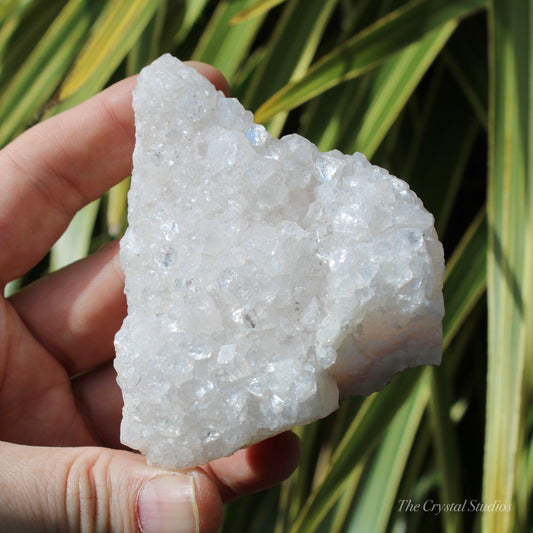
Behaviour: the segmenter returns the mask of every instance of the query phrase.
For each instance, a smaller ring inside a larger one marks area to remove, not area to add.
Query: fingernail
[[[140,528],[143,533],[197,533],[199,529],[198,510],[195,496],[194,481],[192,477],[179,474],[166,475],[149,480],[142,488],[138,498],[137,514]]]

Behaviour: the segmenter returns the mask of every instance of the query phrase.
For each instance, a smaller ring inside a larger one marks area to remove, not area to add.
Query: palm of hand
[[[18,443],[61,446],[94,445],[118,446],[121,397],[111,365],[99,366],[113,358],[113,337],[126,312],[122,277],[118,262],[115,243],[86,259],[36,282],[7,300],[0,300],[0,439]],[[0,287],[24,273],[41,259],[67,226],[75,212],[130,172],[134,133],[131,93],[135,79],[128,79],[69,112],[57,116],[29,130],[0,152],[4,195],[0,202]],[[71,381],[72,376],[89,371],[97,366],[95,371]]]
[[[54,298],[68,298],[68,290],[62,285],[85,268],[78,264],[17,294],[9,302],[2,298],[0,307],[0,440],[32,445],[75,446],[97,445],[119,447],[118,431],[120,419],[121,396],[114,380],[114,373],[111,364],[101,366],[85,375],[71,380],[72,375],[88,371],[94,366],[111,359],[113,329],[118,326],[125,310],[125,303],[121,294],[119,271],[113,267],[117,260],[113,246],[100,252],[90,263],[107,263],[92,277],[96,284],[104,271],[112,275],[103,280],[107,285],[114,273],[116,281],[115,302],[116,312],[113,318],[103,313],[107,323],[90,325],[84,333],[74,324],[70,328],[63,314],[76,312],[79,305],[65,299],[63,309],[54,303]],[[94,294],[94,304],[107,306],[106,297],[101,294]],[[83,293],[78,292],[77,297],[84,301]]]

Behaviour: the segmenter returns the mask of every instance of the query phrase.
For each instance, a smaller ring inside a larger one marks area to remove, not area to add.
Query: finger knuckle
[[[68,530],[84,533],[121,531],[126,532],[133,531],[127,516],[127,504],[124,508],[113,500],[120,500],[113,492],[111,471],[112,471],[113,454],[111,450],[90,448],[76,457],[69,467],[66,478],[65,503],[65,514],[67,518]]]

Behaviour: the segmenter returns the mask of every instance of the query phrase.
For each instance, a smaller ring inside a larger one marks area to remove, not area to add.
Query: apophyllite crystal
[[[399,370],[416,365],[440,363],[441,351],[443,252],[433,226],[433,219],[407,184],[368,162],[362,154],[321,153],[313,144],[296,134],[274,140],[235,99],[228,99],[196,71],[166,54],[141,72],[134,95],[137,137],[129,202],[129,227],[121,243],[121,261],[125,271],[128,315],[116,338],[116,367],[124,401],[121,441],[146,455],[149,461],[167,468],[182,468],[204,463],[284,430],[327,415],[338,407],[339,395],[368,394],[383,387]]]

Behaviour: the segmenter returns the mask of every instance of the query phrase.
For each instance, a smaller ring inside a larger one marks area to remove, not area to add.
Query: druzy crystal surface
[[[132,183],[129,195],[129,227],[121,243],[121,261],[125,271],[128,315],[116,338],[116,367],[124,401],[121,442],[144,453],[150,462],[172,469],[199,465],[286,429],[327,415],[338,407],[339,395],[368,394],[383,387],[398,371],[410,366],[440,363],[441,351],[443,252],[433,226],[433,219],[406,183],[368,162],[362,154],[321,153],[313,144],[296,134],[274,140],[235,99],[227,98],[195,71],[167,54],[142,71],[134,95],[136,138]]]

